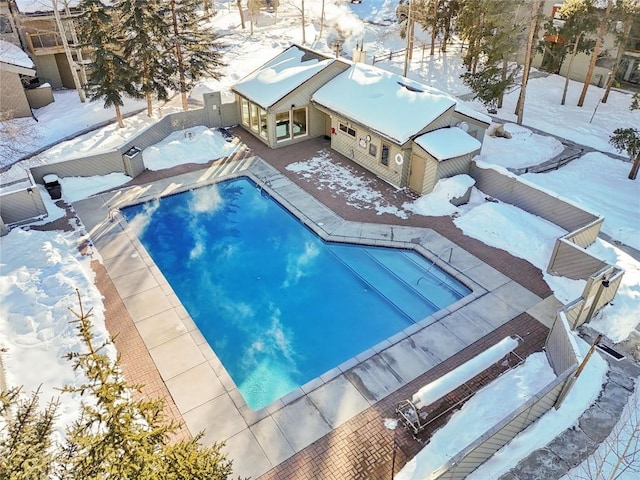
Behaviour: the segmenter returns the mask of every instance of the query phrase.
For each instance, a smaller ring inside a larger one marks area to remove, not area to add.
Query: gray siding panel
[[[607,263],[593,256],[581,248],[576,248],[573,243],[569,242],[565,238],[561,238],[556,241],[555,249],[547,269],[548,272],[558,276],[562,276],[574,279],[585,279],[594,273],[605,267]]]
[[[4,224],[8,225],[22,222],[37,217],[47,215],[47,211],[38,188],[33,187],[30,193],[27,189],[9,192],[0,196],[0,216]]]
[[[12,116],[9,118],[16,118],[31,117],[31,112],[30,107],[23,87],[20,79],[19,74],[0,69],[0,84],[2,87],[0,90],[0,111],[3,113],[8,113]]]
[[[37,109],[47,105],[55,101],[53,96],[52,89],[49,85],[49,87],[42,87],[30,89],[25,90],[28,102],[32,109]]]
[[[43,183],[43,176],[49,174],[55,174],[62,178],[67,177],[86,177],[98,175],[106,175],[110,173],[117,172],[125,173],[124,165],[122,156],[119,151],[111,151],[80,158],[67,160],[35,167],[30,170],[37,183]]]
[[[600,231],[604,218],[600,217],[592,222],[574,231],[569,235],[566,238],[577,245],[583,248],[587,248],[594,243]]]
[[[471,168],[471,174],[476,180],[476,187],[486,194],[505,202],[509,203],[560,226],[569,232],[576,230],[598,219],[599,217],[583,210],[561,199],[540,190],[521,181],[517,178],[504,175],[492,169],[480,168],[472,161]]]
[[[119,151],[123,153],[133,146],[137,146],[143,150],[148,147],[156,144],[161,141],[176,130],[181,128],[179,121],[176,118],[174,121],[174,114],[166,116],[155,124],[148,127],[120,147]]]
[[[568,376],[574,372],[569,370],[549,384],[537,395],[531,398],[518,409],[498,424],[491,430],[464,449],[426,478],[428,480],[462,480],[510,441],[519,433],[530,425],[551,409],[563,388]]]
[[[577,356],[569,336],[570,332],[566,329],[570,328],[570,323],[565,324],[562,318],[563,313],[559,313],[549,333],[545,346],[549,362],[557,376],[558,375],[576,365],[578,361]]]

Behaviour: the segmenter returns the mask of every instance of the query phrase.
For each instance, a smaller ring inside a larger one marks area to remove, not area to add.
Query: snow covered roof
[[[421,135],[414,139],[414,142],[439,161],[450,159],[470,153],[480,149],[482,145],[479,141],[458,127],[443,128]]]
[[[8,42],[0,40],[0,62],[25,68],[32,69],[34,68],[33,60],[19,47]]]
[[[458,113],[490,125],[492,121],[491,117],[481,112],[480,112],[469,106],[464,102],[456,98],[456,104],[455,111]]]
[[[53,12],[53,0],[15,0],[18,10],[23,13],[48,12]],[[74,8],[78,7],[82,0],[57,0],[58,8],[59,11],[64,11],[65,5],[70,8]],[[102,1],[107,5],[111,2]]]
[[[286,95],[321,71],[336,60],[297,46],[293,45],[246,77],[234,86],[233,90],[264,108],[268,108]]]
[[[448,110],[457,104],[454,98],[438,90],[376,67],[360,63],[356,63],[322,87],[313,95],[312,100],[325,107],[352,120],[365,125],[399,144],[404,144],[413,136]]]

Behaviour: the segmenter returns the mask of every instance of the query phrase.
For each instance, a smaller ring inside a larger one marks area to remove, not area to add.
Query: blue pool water
[[[291,391],[412,324],[443,308],[469,293],[466,287],[413,251],[324,242],[246,177],[126,208],[123,213],[199,328],[222,362],[251,408],[260,409]]]

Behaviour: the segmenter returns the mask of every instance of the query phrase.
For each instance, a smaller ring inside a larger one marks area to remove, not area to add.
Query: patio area
[[[97,284],[105,299],[107,329],[114,335],[126,377],[133,383],[145,384],[144,393],[167,399],[167,415],[184,422],[183,436],[206,428],[204,442],[225,441],[236,475],[267,479],[306,478],[390,478],[393,466],[396,472],[424,446],[399,427],[394,431],[384,428],[384,418],[393,418],[395,405],[419,389],[509,335],[519,335],[524,341],[516,351],[522,357],[541,349],[558,305],[537,267],[462,234],[449,217],[426,217],[414,215],[406,219],[348,205],[343,196],[285,169],[288,164],[315,156],[320,149],[328,153],[333,161],[347,165],[368,180],[390,204],[400,207],[414,195],[395,189],[330,149],[328,141],[321,138],[272,151],[239,128],[232,131],[244,145],[232,158],[214,161],[206,165],[184,165],[166,170],[144,172],[119,192],[104,193],[73,204],[104,264],[94,263]],[[268,178],[268,191],[322,237],[372,244],[422,247],[433,260],[447,247],[453,251],[448,271],[472,288],[474,293],[370,349],[256,413],[247,407],[233,382],[160,271],[121,218],[109,222],[110,213],[120,205],[145,200],[230,178],[244,173],[259,181]],[[447,420],[443,419],[430,425],[421,438],[424,442]],[[479,386],[491,379],[478,378],[471,382]],[[455,391],[445,401],[458,402]]]

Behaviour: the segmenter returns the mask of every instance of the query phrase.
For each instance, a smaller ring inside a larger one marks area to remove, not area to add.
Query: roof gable
[[[18,67],[32,70],[34,66],[33,62],[29,56],[19,47],[8,42],[0,40],[0,62]]]
[[[393,73],[366,64],[356,63],[322,87],[312,97],[313,101],[350,119],[367,126],[400,144],[405,143],[456,104],[455,99],[448,94]]]
[[[335,59],[327,57],[315,52],[293,45],[246,77],[233,87],[234,91],[264,108],[268,108],[330,65]]]

